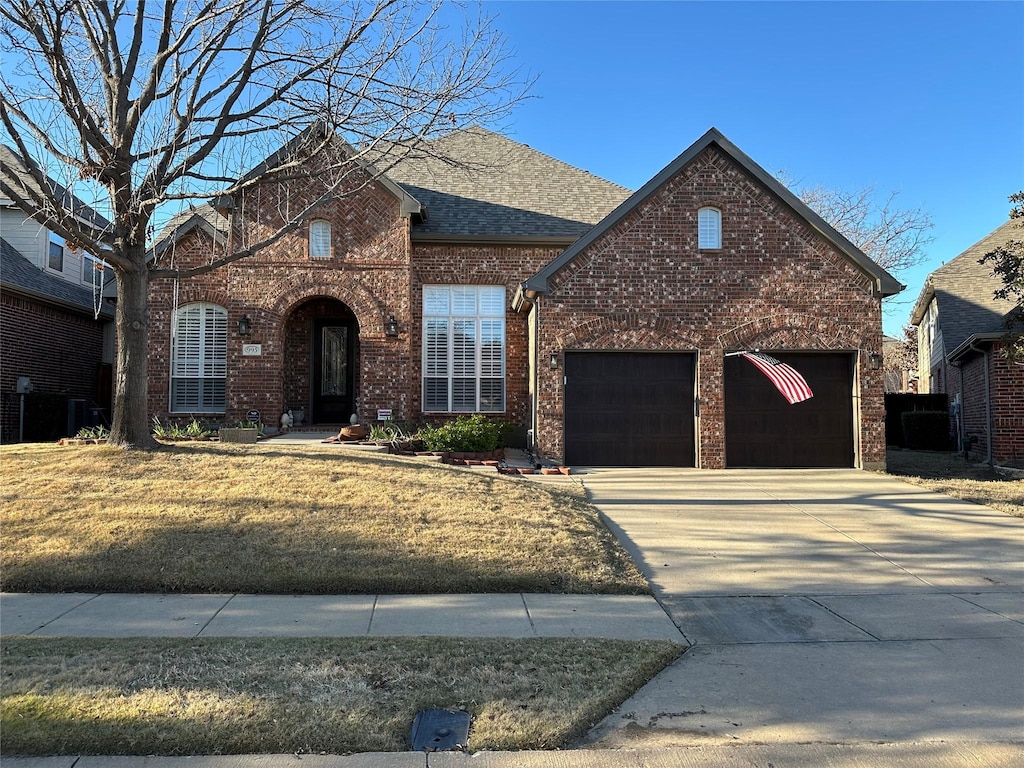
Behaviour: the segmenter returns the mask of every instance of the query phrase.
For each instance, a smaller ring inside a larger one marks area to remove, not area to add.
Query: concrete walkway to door
[[[584,743],[601,746],[657,746],[727,743],[808,743],[935,742],[1024,744],[1024,520],[927,491],[878,474],[849,470],[729,470],[599,469],[582,475],[590,496],[648,576],[660,602],[694,647],[593,730]]]

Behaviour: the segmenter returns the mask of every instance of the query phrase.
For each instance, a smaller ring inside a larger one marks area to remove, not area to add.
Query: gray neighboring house
[[[1024,367],[1003,356],[1009,321],[1016,308],[1013,301],[993,298],[993,293],[1003,285],[988,266],[978,263],[985,254],[1013,240],[1024,240],[1024,230],[1018,221],[1010,220],[935,271],[928,277],[912,312],[911,321],[918,329],[919,393],[948,393],[951,412],[951,426],[959,448],[968,447],[971,458],[998,463],[1014,463],[1024,460]]]
[[[60,237],[27,216],[6,193],[0,192],[0,393],[0,440],[6,443],[21,439],[50,440],[84,425],[109,418],[113,385],[114,341],[114,273],[96,256],[68,246]],[[69,193],[54,180],[47,179],[61,198],[69,199],[76,214],[100,228],[110,226],[106,219]],[[6,147],[0,147],[4,178],[8,183],[23,177],[13,153]],[[30,387],[31,393],[23,400],[22,395]]]

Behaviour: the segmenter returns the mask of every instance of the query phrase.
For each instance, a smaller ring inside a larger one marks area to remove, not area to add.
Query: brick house
[[[101,259],[65,244],[62,239],[30,218],[0,193],[0,396],[0,434],[4,443],[18,440],[23,425],[29,438],[48,439],[54,435],[37,432],[38,424],[21,425],[18,382],[27,378],[34,392],[64,397],[105,411],[103,418],[110,418],[114,346],[112,271],[99,269]],[[9,149],[0,145],[0,154],[6,178],[25,178]],[[76,198],[73,209],[99,228],[109,225],[106,219]],[[54,179],[48,180],[61,196],[68,194]],[[64,417],[55,417],[49,421],[59,422],[64,430]],[[73,414],[67,423],[74,427],[77,423]],[[47,407],[52,408],[57,401],[52,399]]]
[[[1016,221],[1010,220],[929,275],[912,312],[911,321],[918,329],[919,389],[921,393],[948,393],[951,409],[951,430],[960,448],[968,441],[970,458],[998,463],[1024,461],[1024,365],[1016,364],[1002,355],[1008,322],[1014,309],[1013,301],[993,298],[993,292],[1003,286],[989,266],[978,263],[985,254],[1013,240],[1024,239],[1024,232]]]
[[[344,424],[355,409],[366,424],[382,409],[411,422],[437,421],[465,411],[492,414],[521,428],[540,457],[582,465],[777,466],[880,466],[884,461],[880,299],[903,288],[713,128],[635,194],[489,131],[473,128],[442,139],[441,151],[405,160],[259,254],[192,279],[154,281],[151,290],[150,410],[161,417],[193,414],[230,423],[257,408],[270,423],[286,408],[302,408],[312,424]],[[162,265],[194,266],[280,222],[278,210],[315,199],[316,189],[279,187],[268,183],[177,220],[155,250]],[[752,365],[727,353],[757,348],[801,369],[816,396],[792,407]],[[460,157],[484,170],[450,166],[436,155]]]

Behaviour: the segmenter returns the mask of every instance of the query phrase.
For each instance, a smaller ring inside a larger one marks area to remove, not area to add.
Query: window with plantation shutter
[[[227,311],[222,307],[208,303],[195,303],[180,307],[175,314],[173,326],[170,412],[203,413],[220,413],[225,411],[226,376],[227,370]]]
[[[505,288],[501,286],[423,286],[423,411],[428,412],[503,412],[505,408]]]
[[[720,210],[710,207],[705,207],[698,210],[698,244],[700,249],[722,249],[722,216]]]
[[[330,258],[332,254],[331,251],[331,225],[329,221],[323,220],[312,220],[309,224],[309,253],[311,258]]]

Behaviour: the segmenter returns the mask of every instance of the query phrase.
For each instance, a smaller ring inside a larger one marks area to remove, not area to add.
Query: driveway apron
[[[590,732],[587,743],[609,746],[714,743],[957,741],[967,743],[1024,743],[1024,521],[985,507],[952,499],[881,475],[853,470],[695,470],[597,469],[581,476],[592,500],[644,571],[661,603],[693,648]]]

